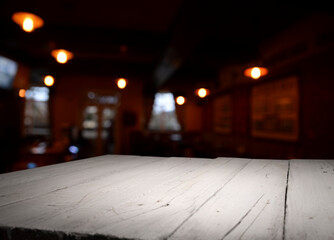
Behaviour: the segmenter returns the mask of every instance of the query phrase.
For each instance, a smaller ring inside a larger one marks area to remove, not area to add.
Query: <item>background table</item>
[[[313,239],[334,239],[334,160],[269,160],[226,158],[209,159],[187,158],[172,158],[108,155],[104,156],[0,175],[0,239]]]

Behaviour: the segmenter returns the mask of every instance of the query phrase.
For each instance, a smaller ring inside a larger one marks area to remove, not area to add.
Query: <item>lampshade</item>
[[[268,74],[268,69],[263,67],[251,67],[253,68],[249,68],[244,71],[244,75],[248,77],[250,77],[254,79],[259,79],[259,78]]]
[[[42,27],[44,24],[44,23],[43,19],[36,15],[31,13],[25,12],[16,12],[18,13],[14,13],[12,17],[12,20],[20,26],[23,30],[27,32],[31,32],[38,28]]]
[[[57,61],[59,63],[63,64],[67,62],[69,60],[73,58],[73,53],[70,52],[70,51],[62,49],[56,49],[52,51],[51,54]]]

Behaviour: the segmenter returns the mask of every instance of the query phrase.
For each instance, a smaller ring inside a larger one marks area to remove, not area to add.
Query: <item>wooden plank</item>
[[[121,155],[112,155],[111,154],[112,158],[108,157],[111,155],[103,155],[105,156],[94,157],[81,160],[72,161],[64,163],[60,163],[52,165],[45,166],[39,167],[33,169],[29,169],[11,172],[3,174],[0,174],[0,191],[4,187],[15,185],[22,183],[25,183],[38,180],[37,181],[55,176],[65,175],[71,172],[74,168],[78,171],[89,169],[93,167],[97,167],[101,164],[106,164],[112,161],[119,161],[115,159],[133,159],[140,158],[139,156]]]
[[[1,174],[0,197],[0,206],[8,205],[13,203],[35,198],[51,192],[57,191],[68,188],[75,185],[81,184],[113,174],[125,171],[129,168],[140,167],[146,168],[144,167],[153,162],[161,160],[165,158],[156,158],[150,157],[146,158],[130,156],[111,155],[109,156],[105,156],[72,162],[60,164],[12,173],[6,174]]]
[[[121,238],[152,239],[161,239],[170,236],[173,231],[197,211],[225,184],[231,181],[250,161],[246,159],[217,159],[213,160],[184,158],[170,158],[150,163],[142,168],[130,168],[120,173],[116,173],[81,184],[74,185],[69,188],[51,192],[38,198],[31,199],[5,206],[0,208],[0,225],[10,227],[16,227],[81,234],[99,234]]]
[[[286,218],[285,239],[334,239],[334,160],[291,160],[289,178],[286,214]]]
[[[114,198],[118,198],[120,190],[125,190],[131,186],[134,181],[140,182],[142,179],[146,179],[147,173],[151,169],[155,169],[153,176],[157,175],[161,175],[159,171],[160,169],[165,167],[170,168],[176,168],[176,167],[186,163],[189,159],[174,160],[172,164],[171,161],[161,161],[161,158],[146,157],[144,158],[137,158],[136,161],[118,161],[114,162],[115,166],[101,166],[97,169],[102,169],[107,170],[111,168],[114,169],[119,169],[123,164],[127,162],[125,171],[109,171],[108,173],[95,178],[97,168],[91,169],[92,171],[83,175],[72,168],[72,173],[65,176],[61,179],[53,180],[52,184],[67,184],[62,188],[42,195],[38,195],[38,200],[36,201],[37,196],[19,201],[15,201],[22,204],[6,204],[2,209],[10,208],[17,208],[18,205],[24,208],[27,201],[34,203],[35,202],[40,203],[41,199],[50,199],[51,202],[46,202],[51,206],[58,206],[61,212],[68,203],[70,207],[81,201],[91,193],[95,194],[95,191],[106,187],[109,189],[115,190],[115,194]],[[30,191],[30,188],[38,188],[34,185],[29,187],[23,192]],[[91,175],[95,176],[87,179],[87,175]],[[138,189],[132,189],[131,195],[132,194]],[[21,220],[26,221],[23,215]],[[45,180],[40,183],[44,185]],[[36,214],[39,214],[38,207]],[[150,164],[143,164],[148,162],[148,159]],[[57,204],[52,204],[55,200]],[[28,213],[26,217],[31,217]],[[69,181],[63,181],[64,178]],[[28,211],[32,210],[30,207]],[[13,214],[12,219],[15,218]],[[168,178],[169,174],[165,177]],[[155,181],[151,183],[157,183]],[[66,201],[63,203],[60,201]],[[8,224],[11,221],[7,221]],[[84,181],[81,180],[83,177]],[[4,214],[4,219],[6,218]]]
[[[220,189],[194,214],[192,215],[171,234],[170,239],[282,239],[283,231],[285,194],[288,165],[288,161],[276,160],[253,160],[233,178],[221,185]]]

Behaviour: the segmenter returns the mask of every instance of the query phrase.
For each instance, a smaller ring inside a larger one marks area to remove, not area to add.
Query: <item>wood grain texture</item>
[[[34,239],[159,239],[334,239],[334,184],[334,160],[311,161],[307,160],[266,160],[227,158],[208,159],[190,158],[165,158],[115,155],[108,155],[94,158],[0,175],[0,240]]]
[[[270,160],[253,160],[239,172],[228,182],[222,185],[218,192],[213,196],[209,200],[202,208],[183,225],[172,234],[171,239],[270,239],[282,239],[282,235],[284,218],[284,208],[286,180],[288,165],[288,161]]]
[[[140,166],[144,167],[148,164],[163,159],[159,158],[147,157],[143,158],[135,156],[126,156],[116,155],[111,158],[102,157],[98,157],[61,164],[38,168],[29,170],[25,170],[6,174],[0,174],[0,206],[8,205],[13,203],[35,198],[51,192],[58,191],[69,188],[74,185],[83,184],[98,178],[102,178],[111,174],[125,171],[129,168]]]
[[[290,167],[288,190],[286,216],[286,228],[285,239],[308,239],[312,240],[319,239],[334,239],[334,160],[291,160]]]
[[[98,234],[123,238],[156,239],[165,238],[190,215],[205,203],[209,196],[215,193],[220,186],[231,178],[247,164],[249,160],[227,159],[220,160],[177,158],[169,158],[147,164],[142,164],[138,167],[129,167],[126,171],[118,172],[78,184],[69,183],[70,187],[51,192],[42,196],[14,203],[0,208],[0,224],[15,227],[86,234]],[[148,159],[136,159],[136,163],[143,161]]]

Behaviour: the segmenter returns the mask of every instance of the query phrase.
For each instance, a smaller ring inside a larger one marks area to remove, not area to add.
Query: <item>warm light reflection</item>
[[[119,78],[117,81],[117,84],[118,88],[123,89],[125,88],[127,84],[127,80],[123,78]]]
[[[209,90],[204,88],[199,88],[201,89],[196,90],[196,94],[201,98],[207,97],[206,96],[209,94]]]
[[[182,96],[178,96],[176,99],[176,103],[179,105],[183,105],[185,102],[185,98]]]
[[[19,92],[19,97],[24,98],[26,93],[26,90],[24,89],[20,89]]]
[[[52,76],[48,75],[46,77],[45,75],[44,82],[45,85],[50,87],[51,86],[54,84],[54,78]]]
[[[38,28],[42,27],[44,25],[44,21],[38,16],[34,14],[25,12],[16,12],[18,13],[14,13],[12,17],[12,20],[20,26],[23,30],[27,32],[31,32]]]
[[[268,74],[268,69],[261,67],[252,67],[254,68],[249,68],[244,71],[244,75],[248,77],[250,77],[254,79],[259,79],[259,78]]]
[[[69,51],[62,49],[56,49],[58,50],[53,50],[51,53],[52,56],[56,59],[58,63],[64,64],[65,63],[69,60],[73,58],[73,54]]]

